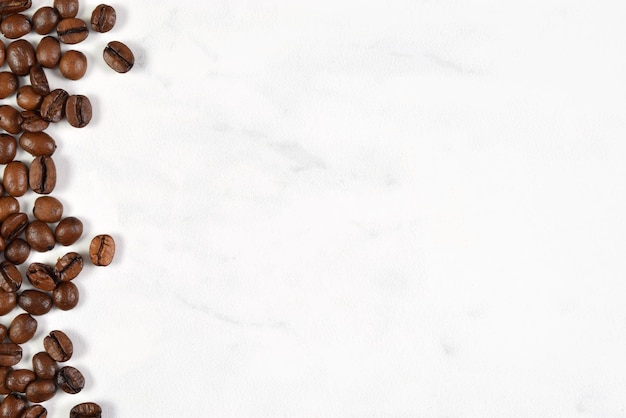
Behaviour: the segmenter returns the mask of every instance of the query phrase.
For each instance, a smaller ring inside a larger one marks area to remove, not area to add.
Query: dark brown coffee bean
[[[43,315],[49,312],[53,305],[52,299],[50,295],[41,291],[32,289],[28,289],[21,292],[17,300],[17,302],[21,308],[32,315],[38,316]]]
[[[31,164],[29,174],[29,183],[30,187],[35,193],[42,194],[48,194],[52,192],[56,184],[56,167],[52,158],[48,156],[41,156],[34,159]]]
[[[87,58],[82,52],[75,50],[68,50],[61,58],[59,64],[59,70],[64,77],[71,80],[76,80],[80,79],[85,75],[87,68]]]
[[[73,345],[70,339],[63,331],[55,330],[45,337],[43,343],[46,351],[52,359],[58,362],[66,362],[72,357],[73,351]]]
[[[8,338],[13,342],[17,344],[22,344],[30,340],[34,335],[37,329],[37,322],[29,313],[25,313],[19,315],[14,318],[10,325],[8,329]]]
[[[77,16],[79,8],[79,0],[54,0],[53,5],[54,7],[59,13],[62,18],[73,18]]]
[[[43,37],[37,46],[36,51],[36,61],[42,66],[46,68],[52,68],[56,67],[61,57],[61,49],[59,40],[56,38],[51,36]]]
[[[19,82],[17,77],[12,72],[4,71],[0,73],[0,100],[10,96],[16,92],[19,86]]]
[[[57,26],[57,36],[60,41],[65,44],[76,44],[87,38],[89,31],[84,21],[77,18],[66,18],[61,20]]]
[[[12,343],[0,343],[0,366],[13,366],[19,363],[22,357],[22,348],[18,344]]]
[[[38,111],[29,110],[25,110],[20,113],[22,117],[22,122],[21,127],[24,132],[30,132],[34,133],[41,132],[48,128],[49,122],[43,119]]]
[[[30,82],[35,92],[41,95],[46,95],[50,93],[49,83],[48,82],[47,77],[41,65],[37,63],[32,65],[29,74]]]
[[[106,63],[114,70],[119,73],[126,73],[133,67],[135,59],[131,50],[124,44],[118,41],[113,41],[108,43],[103,52],[103,57]]]
[[[16,141],[14,137],[10,135],[6,134],[0,134],[0,164],[6,164],[10,162],[15,158],[17,149],[16,145]]]
[[[72,280],[77,277],[82,270],[84,264],[83,259],[81,255],[75,252],[69,252],[62,257],[58,259],[58,260],[55,266],[55,271],[56,271],[58,280],[63,282]]]
[[[92,29],[97,32],[104,33],[109,31],[115,26],[116,20],[116,13],[115,9],[111,6],[104,4],[100,4],[93,10],[90,21]]]
[[[43,118],[51,122],[59,122],[64,116],[65,104],[69,95],[64,89],[56,89],[44,97],[41,105],[40,112]]]
[[[28,216],[26,213],[19,212],[14,214],[9,215],[2,223],[0,227],[0,233],[4,238],[8,240],[12,240],[21,234],[25,230],[29,223]]]
[[[25,239],[33,250],[40,252],[45,252],[53,249],[56,243],[54,234],[48,224],[38,220],[36,220],[29,223],[25,230]]]
[[[6,378],[8,375],[13,369],[12,367],[8,366],[0,366],[0,394],[1,394],[5,395],[10,393],[11,392],[6,386]]]
[[[16,393],[11,393],[4,398],[0,404],[0,417],[7,418],[20,418],[22,414],[26,409],[28,405],[27,401],[23,396]]]
[[[97,404],[92,402],[86,402],[77,405],[72,408],[70,412],[70,418],[101,418],[102,411],[101,407]]]
[[[0,288],[6,292],[17,292],[21,286],[22,282],[22,278],[21,274],[14,264],[8,261],[4,261],[0,263]]]
[[[66,103],[65,114],[67,120],[71,126],[81,128],[87,125],[90,121],[92,117],[92,108],[90,100],[86,96],[80,95],[70,95]]]
[[[32,362],[33,366],[33,370],[37,378],[42,379],[54,379],[56,375],[59,368],[55,360],[46,352],[39,352],[33,356]]]
[[[12,392],[17,392],[24,393],[27,386],[38,377],[36,375],[33,371],[25,369],[17,369],[9,372],[6,378],[6,387]]]
[[[29,406],[25,409],[20,418],[47,418],[47,410],[42,406],[38,404],[37,404]]]
[[[28,85],[18,87],[16,101],[18,106],[26,110],[38,110],[40,107],[44,97],[40,95],[35,92],[32,86]]]
[[[56,389],[56,385],[54,380],[50,379],[44,380],[36,380],[27,386],[25,394],[28,401],[35,403],[40,403],[46,401],[50,399],[55,395]]]
[[[0,324],[0,342],[4,341],[8,334],[8,328],[4,325]]]
[[[21,132],[21,128],[22,118],[19,111],[15,108],[9,105],[2,105],[0,108],[0,127],[9,133],[16,134]]]
[[[2,222],[11,214],[19,212],[20,207],[18,200],[11,196],[0,196],[0,222]]]
[[[0,15],[8,15],[14,13],[18,13],[26,10],[30,8],[32,4],[31,0],[2,0],[0,3]]]
[[[4,256],[6,260],[16,265],[23,264],[28,258],[30,254],[30,245],[24,240],[20,238],[15,238],[6,245],[4,252]]]
[[[17,303],[17,292],[7,292],[0,288],[0,315],[5,315],[11,312],[15,307]],[[3,337],[0,342],[4,339]]]
[[[40,35],[45,35],[53,31],[56,27],[61,18],[56,9],[52,7],[46,6],[40,8],[33,14],[32,19],[32,25],[35,32]]]
[[[72,282],[61,282],[53,292],[52,296],[54,305],[58,308],[65,311],[70,310],[77,306],[79,299],[79,292],[77,286]]]
[[[107,266],[112,262],[115,252],[115,243],[113,239],[110,235],[102,234],[104,235],[99,235],[93,238],[90,244],[89,253],[92,263],[97,266]]]
[[[83,224],[78,218],[74,217],[68,217],[61,220],[58,224],[55,230],[55,235],[57,242],[64,246],[68,246],[72,244],[78,240],[82,234],[83,230]]]
[[[41,196],[36,199],[34,203],[33,214],[37,219],[47,223],[53,223],[58,222],[62,218],[63,212],[63,206],[61,202],[57,199],[53,197],[49,196]]]
[[[0,66],[4,65],[6,58],[6,50],[4,42],[0,40]]]
[[[20,161],[12,161],[5,166],[2,184],[5,190],[10,196],[18,197],[24,195],[28,189],[28,178],[29,180],[28,167]]]
[[[84,387],[85,381],[84,377],[81,372],[77,369],[73,367],[69,366],[64,366],[57,372],[56,380],[58,387],[67,393],[71,394],[75,394],[80,392]]]
[[[6,60],[9,67],[13,73],[19,76],[23,76],[28,74],[32,65],[36,62],[35,51],[32,45],[27,41],[23,39],[19,39],[9,43],[6,49]]]
[[[27,34],[31,31],[31,23],[29,19],[24,15],[19,13],[7,16],[0,24],[0,31],[6,38],[11,39],[16,39],[21,37]]]
[[[29,281],[35,288],[46,291],[53,291],[56,287],[56,276],[53,267],[43,263],[35,262],[36,263],[31,263],[27,270],[26,275]]]

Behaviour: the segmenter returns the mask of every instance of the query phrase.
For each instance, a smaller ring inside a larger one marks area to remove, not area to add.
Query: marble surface
[[[46,329],[67,329],[77,341],[74,365],[84,370],[89,385],[77,396],[62,395],[49,402],[53,418],[65,417],[72,404],[90,399],[102,403],[107,418],[138,417],[622,417],[626,416],[626,306],[624,299],[626,236],[626,4],[617,1],[375,0],[266,0],[138,1],[111,3],[118,11],[118,26],[107,35],[92,34],[80,49],[91,53],[87,77],[65,86],[91,96],[97,116],[83,131],[58,126],[59,191],[68,211],[86,221],[82,249],[96,233],[111,233],[119,243],[116,261],[108,269],[89,267],[81,278],[81,303],[75,311],[49,314],[40,323],[39,338]],[[101,47],[114,38],[126,43],[137,53],[136,67],[126,75],[114,74],[99,58]],[[98,2],[83,1],[80,15],[86,18]]]

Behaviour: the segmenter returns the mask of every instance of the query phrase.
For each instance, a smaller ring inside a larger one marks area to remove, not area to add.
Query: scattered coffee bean
[[[46,68],[52,68],[56,67],[60,60],[61,56],[61,49],[59,40],[56,38],[51,36],[47,36],[42,38],[37,46],[36,51],[36,61],[42,66]]]
[[[27,34],[31,31],[31,23],[29,19],[25,15],[17,13],[7,16],[0,24],[0,31],[6,38],[11,39],[17,39]]]
[[[27,402],[22,395],[15,393],[11,393],[5,397],[0,404],[0,417],[15,418],[20,418],[23,412],[27,407]]]
[[[62,217],[63,213],[63,206],[61,202],[57,199],[51,196],[41,196],[36,199],[34,203],[33,214],[38,220],[48,223],[54,223],[60,221]]]
[[[35,51],[32,45],[27,41],[23,39],[20,39],[10,42],[6,49],[6,61],[14,75],[23,76],[28,74],[32,65],[36,62]]]
[[[44,97],[38,94],[34,91],[33,87],[29,85],[25,85],[18,88],[17,93],[16,102],[18,106],[26,110],[38,110],[41,106]]]
[[[50,295],[42,291],[31,289],[23,290],[17,299],[17,304],[25,311],[32,315],[38,316],[43,315],[49,312],[53,305],[52,299]]]
[[[36,220],[29,223],[25,230],[25,239],[33,250],[40,252],[45,252],[53,249],[56,243],[55,236],[48,224],[38,220]]]
[[[18,13],[26,10],[30,8],[32,4],[31,0],[2,0],[0,3],[0,15],[9,15],[13,13]]]
[[[84,377],[81,372],[77,369],[73,367],[69,366],[64,366],[58,371],[57,375],[56,380],[58,387],[67,393],[71,394],[75,394],[80,392],[84,387],[85,382]]]
[[[41,105],[40,112],[43,118],[51,122],[59,122],[64,116],[64,112],[65,104],[69,95],[64,89],[56,89],[44,97]]]
[[[20,212],[9,215],[2,223],[0,227],[0,233],[4,238],[8,240],[12,240],[21,234],[25,229],[29,222],[27,213]],[[6,171],[5,176],[6,178]]]
[[[0,263],[0,288],[6,292],[17,292],[21,286],[22,282],[22,278],[21,274],[14,264],[6,260]]]
[[[97,32],[104,33],[110,31],[114,26],[116,22],[116,13],[115,9],[111,6],[104,4],[100,4],[93,10],[90,21],[92,29]]]
[[[36,375],[33,371],[26,369],[16,369],[11,371],[10,371],[6,377],[5,383],[7,388],[12,392],[24,393],[27,386],[38,377]]]
[[[22,119],[21,127],[23,131],[28,132],[36,133],[41,132],[48,128],[49,122],[43,119],[38,111],[28,110],[20,112]]]
[[[70,50],[63,54],[59,63],[59,70],[64,77],[71,80],[77,80],[82,78],[85,74],[87,70],[87,58],[82,52],[75,50]]]
[[[8,328],[4,325],[0,324],[0,341],[2,341],[7,337],[8,333]]]
[[[33,14],[32,19],[32,23],[33,29],[37,34],[41,35],[45,35],[53,31],[56,27],[61,18],[57,10],[52,7],[45,6],[40,8]]]
[[[110,235],[103,234],[95,237],[91,240],[89,251],[90,259],[95,266],[107,266],[112,262],[115,252],[115,243],[113,239]]]
[[[18,197],[24,195],[28,189],[28,177],[29,179],[28,169],[26,165],[20,161],[12,161],[5,166],[2,183],[5,190],[10,196]]]
[[[55,360],[46,352],[39,352],[34,355],[32,361],[33,366],[33,370],[37,378],[42,379],[52,379],[56,378],[57,372],[59,369],[57,364]]]
[[[63,331],[55,330],[45,337],[43,343],[46,351],[52,359],[58,362],[66,362],[72,357],[73,351],[73,345],[70,339]]]
[[[135,59],[131,50],[124,44],[118,41],[113,41],[108,43],[103,52],[103,57],[108,66],[119,73],[126,73],[133,67]]]
[[[13,366],[18,364],[22,357],[22,349],[17,343],[0,343],[0,366]]]
[[[12,367],[8,366],[0,366],[0,394],[4,394],[5,395],[10,393],[11,392],[6,386],[6,378],[8,375],[13,369]]]
[[[17,144],[15,139],[13,136],[6,134],[0,134],[0,164],[7,164],[15,158],[17,149]]]
[[[20,418],[47,418],[47,410],[42,406],[38,404],[34,404],[25,409],[23,413]]]
[[[78,240],[82,234],[83,230],[83,224],[78,218],[74,217],[68,217],[61,220],[58,224],[55,230],[55,236],[57,242],[64,246],[68,246],[72,244]]]
[[[35,262],[36,263],[31,263],[27,270],[26,276],[30,283],[36,288],[45,291],[51,291],[55,289],[57,284],[56,281],[56,276],[53,267],[43,263]],[[0,264],[0,273],[1,271],[2,264]]]
[[[5,71],[0,72],[0,99],[6,98],[10,96],[16,92],[19,86],[19,82],[17,76],[11,72]]]
[[[70,418],[101,418],[102,411],[101,407],[97,404],[92,402],[86,402],[77,405],[72,408],[70,412]]]
[[[64,311],[70,310],[76,307],[79,301],[79,292],[77,286],[72,282],[62,282],[58,284],[56,289],[54,289],[52,296],[54,305],[58,308]]]
[[[77,277],[82,270],[84,263],[83,259],[81,255],[75,252],[69,252],[62,257],[58,259],[55,268],[58,280],[63,282],[70,281]]]
[[[33,88],[36,93],[42,95],[46,95],[50,93],[49,83],[48,82],[47,77],[42,67],[39,63],[34,63],[31,67],[29,74],[31,84]]]
[[[50,399],[55,395],[56,389],[56,385],[54,379],[45,379],[43,380],[36,380],[28,385],[25,394],[28,401],[35,403],[40,403],[46,401]]]
[[[72,18],[77,16],[79,8],[79,0],[54,0],[53,6],[59,13],[61,17],[66,18]]]
[[[29,183],[30,187],[35,193],[42,194],[48,194],[52,192],[56,184],[56,167],[52,158],[46,155],[37,157],[32,161],[29,172]]]
[[[92,116],[92,108],[90,100],[86,96],[80,95],[73,95],[68,98],[66,104],[65,113],[67,121],[74,127],[79,128],[85,127],[91,120]]]
[[[2,288],[0,291],[0,315],[5,315],[11,312],[16,306],[18,297],[16,292],[7,292]],[[3,337],[0,342],[5,339]]]
[[[15,238],[6,245],[4,252],[4,256],[6,260],[16,265],[20,265],[24,263],[28,258],[30,254],[30,245],[24,240],[20,238]]]
[[[11,342],[18,344],[22,344],[30,340],[34,335],[37,329],[37,322],[29,313],[23,313],[15,317],[8,328],[8,337]]]
[[[0,127],[6,131],[12,134],[17,134],[21,132],[21,128],[22,118],[18,110],[12,106],[8,105],[2,105],[0,108]]]
[[[2,222],[11,214],[19,212],[20,207],[19,203],[17,199],[11,196],[0,196],[0,222]]]
[[[87,38],[89,31],[84,21],[77,18],[66,18],[61,20],[57,26],[57,36],[61,43],[68,44],[77,44]]]

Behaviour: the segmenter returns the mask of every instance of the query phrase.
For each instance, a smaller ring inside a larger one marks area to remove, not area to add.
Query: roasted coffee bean
[[[32,25],[35,32],[40,35],[45,35],[53,31],[56,27],[61,18],[57,10],[52,7],[47,6],[39,8],[33,15],[32,18]]]
[[[66,103],[65,114],[67,120],[71,126],[81,128],[87,125],[90,121],[92,117],[92,108],[90,100],[86,96],[80,95],[70,95]]]
[[[25,230],[25,239],[33,250],[40,252],[45,252],[53,249],[56,243],[54,234],[48,224],[38,220],[36,220],[29,223]]]
[[[61,202],[57,199],[53,197],[49,196],[41,196],[36,199],[34,203],[33,214],[37,219],[47,223],[53,223],[58,222],[62,218],[63,212],[63,206]]]
[[[116,22],[116,13],[115,9],[111,6],[104,4],[100,4],[93,10],[90,21],[92,29],[97,32],[104,33],[110,31],[114,26]]]
[[[15,108],[9,105],[2,105],[0,108],[0,127],[6,131],[12,134],[16,134],[21,132],[21,128],[22,118],[19,111]]]
[[[20,238],[15,238],[6,245],[4,252],[4,256],[6,260],[16,265],[23,264],[28,258],[30,254],[30,245],[24,240]]]
[[[2,223],[0,227],[0,233],[5,239],[12,240],[21,234],[25,229],[29,223],[28,216],[26,213],[19,212],[14,214],[9,215]]]
[[[41,156],[34,159],[31,164],[29,174],[29,183],[30,187],[35,193],[42,194],[48,194],[52,192],[56,184],[56,168],[53,159],[48,156]]]
[[[19,13],[7,16],[0,24],[0,31],[6,38],[11,39],[16,39],[21,37],[27,34],[31,31],[31,23],[29,19],[24,15]]]
[[[0,343],[0,366],[13,366],[19,363],[22,357],[22,348],[18,344],[12,343]]]
[[[82,52],[75,50],[68,50],[61,58],[59,64],[59,70],[64,77],[71,80],[76,80],[80,79],[85,75],[87,68],[87,58]]]
[[[30,406],[26,408],[20,418],[47,418],[47,410],[42,406],[38,404],[35,404]]]
[[[8,15],[14,13],[18,13],[26,10],[30,8],[32,4],[31,0],[2,0],[0,3],[0,15]]]
[[[64,89],[56,89],[44,97],[41,105],[40,112],[43,118],[51,122],[59,122],[64,116],[65,104],[69,95]]]
[[[6,378],[6,387],[12,392],[17,392],[24,393],[27,386],[38,377],[36,375],[33,371],[25,369],[16,369],[9,372]]]
[[[11,214],[19,212],[20,207],[18,200],[11,196],[0,196],[0,222],[2,222]]]
[[[26,110],[38,110],[41,106],[44,97],[40,95],[35,92],[32,86],[28,85],[18,87],[16,101],[18,106]]]
[[[54,7],[59,13],[62,18],[73,18],[77,16],[79,8],[79,0],[54,0],[53,5]]]
[[[92,402],[86,402],[74,406],[70,412],[70,418],[101,418],[102,411],[101,407],[97,404]]]
[[[48,128],[49,122],[42,118],[38,111],[29,110],[25,110],[20,113],[22,117],[22,122],[21,127],[24,132],[28,132],[35,133],[41,132]]]
[[[72,244],[78,240],[82,234],[83,230],[83,224],[78,218],[74,217],[68,217],[61,220],[58,224],[55,230],[55,235],[57,242],[64,246],[68,246]]]
[[[0,73],[0,100],[10,96],[16,92],[19,86],[19,82],[17,77],[12,72],[4,71]]]
[[[22,278],[21,274],[14,264],[8,261],[4,261],[0,263],[0,288],[6,292],[17,292],[21,286],[22,282]]]
[[[29,180],[28,167],[20,161],[12,161],[5,166],[2,183],[6,193],[11,196],[18,197],[24,195],[28,189],[28,178]]]
[[[72,357],[73,351],[73,345],[70,339],[63,331],[55,330],[45,337],[43,343],[46,351],[52,359],[58,362],[66,362]]]
[[[46,379],[44,380],[36,380],[27,386],[25,394],[28,401],[35,403],[40,403],[46,401],[50,399],[55,395],[56,389],[56,385],[54,379]]]
[[[97,266],[107,266],[112,262],[115,252],[115,243],[113,239],[110,235],[102,234],[104,235],[99,235],[93,238],[90,244],[89,253],[92,263]]]
[[[9,340],[17,344],[22,344],[30,340],[34,335],[37,329],[37,321],[31,315],[27,313],[23,313],[15,317],[11,323],[8,329],[8,336]]]
[[[32,289],[28,289],[21,292],[17,300],[18,305],[24,310],[32,315],[38,316],[43,315],[49,312],[53,305],[52,299],[50,295],[41,291]]]
[[[4,65],[6,58],[6,50],[4,42],[1,39],[0,42],[0,66]]]
[[[55,268],[58,280],[63,282],[72,280],[77,277],[82,270],[84,263],[83,259],[81,255],[75,252],[69,252],[62,257],[58,259]]]
[[[17,303],[17,292],[7,292],[0,288],[0,316],[6,315],[12,311],[15,307]],[[1,338],[0,341],[1,342],[4,338]]]
[[[77,18],[66,18],[61,20],[57,26],[57,36],[60,41],[65,44],[76,44],[87,38],[89,31],[84,21]]]
[[[113,41],[108,43],[103,52],[103,57],[106,63],[114,70],[119,73],[126,73],[133,67],[135,59],[133,53],[126,45],[118,41]]]
[[[20,418],[22,414],[26,409],[28,405],[27,401],[23,396],[16,393],[11,393],[4,398],[0,404],[0,417],[7,418]]]
[[[56,276],[53,267],[43,263],[35,262],[36,263],[31,263],[27,270],[26,275],[29,281],[35,288],[46,291],[53,291],[56,287]]]
[[[30,82],[35,92],[41,95],[46,95],[50,93],[49,83],[48,82],[47,77],[42,67],[39,63],[32,64],[29,74]]]
[[[57,386],[67,393],[71,394],[75,394],[80,392],[84,387],[85,381],[84,377],[81,372],[77,369],[73,367],[69,366],[65,366],[58,370],[56,377]]]
[[[61,282],[53,292],[52,296],[54,305],[58,308],[65,311],[70,310],[77,306],[79,299],[79,292],[77,286],[72,282]]]
[[[10,393],[11,392],[6,386],[6,378],[8,375],[13,369],[12,367],[8,366],[0,366],[0,394],[1,394],[5,395]]]
[[[23,76],[28,74],[32,65],[36,62],[35,51],[32,45],[27,41],[23,39],[19,39],[9,43],[6,49],[6,60],[9,67],[13,73],[19,76]]]
[[[39,352],[33,356],[32,362],[33,366],[33,370],[36,375],[38,379],[54,379],[56,375],[59,368],[55,360],[46,352]]]
[[[15,158],[17,149],[17,144],[15,139],[13,136],[6,134],[0,134],[0,164],[6,164],[10,162]]]
[[[52,68],[56,67],[61,57],[61,49],[59,40],[56,38],[51,36],[47,36],[42,38],[37,46],[36,51],[36,61],[42,66],[46,68]]]
[[[0,342],[2,341],[7,337],[8,333],[8,328],[4,325],[0,324]]]

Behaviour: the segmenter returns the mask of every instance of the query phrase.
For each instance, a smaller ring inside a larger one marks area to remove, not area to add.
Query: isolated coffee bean
[[[26,408],[22,414],[20,418],[47,418],[47,410],[42,406],[38,404],[34,404]]]
[[[32,45],[27,41],[23,39],[19,39],[9,43],[6,49],[6,62],[13,73],[19,76],[23,76],[28,74],[32,65],[36,62],[35,51]]]
[[[87,70],[87,58],[82,52],[75,50],[70,50],[65,53],[62,56],[59,63],[59,70],[64,77],[71,80],[77,80],[82,78],[85,74]]]
[[[40,108],[40,112],[43,118],[51,122],[59,122],[64,116],[65,103],[70,95],[63,89],[56,89],[44,97]]]
[[[49,122],[42,118],[38,111],[29,110],[25,110],[20,113],[22,120],[21,127],[24,132],[30,132],[34,133],[41,132],[48,128]]]
[[[57,372],[56,380],[58,387],[67,393],[71,394],[75,394],[80,392],[84,387],[85,381],[84,377],[81,372],[77,369],[73,367],[69,366],[64,366]]]
[[[4,398],[0,404],[0,417],[13,418],[20,418],[28,405],[27,401],[23,396],[16,393],[11,393]]]
[[[112,262],[115,252],[115,243],[113,239],[110,235],[103,234],[95,237],[91,240],[89,251],[90,259],[95,266],[107,266]]]
[[[97,32],[104,33],[109,31],[115,26],[116,20],[116,13],[115,9],[111,6],[104,4],[100,4],[93,10],[90,21],[92,29]]]
[[[25,15],[17,13],[8,16],[4,18],[0,24],[0,31],[6,38],[11,39],[16,39],[21,37],[27,34],[31,31],[31,23],[29,19]]]
[[[17,343],[0,343],[0,366],[13,366],[18,364],[22,357],[22,349]]]
[[[63,282],[70,281],[77,277],[82,270],[84,263],[83,259],[81,255],[75,252],[69,252],[62,257],[58,259],[55,268],[58,280]]]
[[[36,288],[45,291],[53,291],[56,287],[56,276],[53,267],[43,263],[35,262],[28,267],[26,274],[28,281]]]
[[[56,389],[56,385],[54,379],[46,379],[44,380],[36,380],[28,385],[25,394],[28,401],[35,403],[40,403],[46,401],[50,399],[55,395]]]
[[[29,178],[28,169],[26,165],[20,161],[12,161],[5,166],[2,183],[6,193],[11,196],[18,197],[24,195],[28,189],[28,180]]]
[[[102,418],[102,411],[101,407],[97,404],[92,402],[86,402],[74,406],[70,412],[70,418]]]
[[[0,134],[0,164],[6,164],[10,162],[15,158],[17,149],[17,143],[14,137],[10,135],[2,133],[4,134]]]
[[[55,360],[46,352],[39,352],[34,355],[32,359],[33,370],[37,378],[42,379],[54,379],[56,376],[59,369],[57,364]]]
[[[119,73],[126,73],[133,67],[135,59],[131,50],[124,44],[118,41],[113,41],[108,43],[103,52],[103,57],[108,66]]]
[[[36,220],[29,223],[24,232],[26,240],[32,249],[39,252],[45,252],[53,249],[56,242],[55,237],[53,232],[47,223],[37,220]]]
[[[11,72],[5,71],[0,72],[0,100],[10,96],[16,92],[19,86],[19,82],[17,76]]]
[[[0,288],[6,292],[17,292],[21,286],[22,282],[22,278],[21,274],[14,264],[6,260],[0,263]]]
[[[52,192],[56,184],[56,167],[52,158],[48,156],[41,156],[34,159],[31,164],[29,172],[29,183],[30,187],[35,193],[42,194],[48,194]]]
[[[78,218],[74,217],[66,217],[59,222],[55,229],[55,235],[56,241],[62,245],[67,246],[71,245],[79,239],[82,234],[83,230],[83,224]]]
[[[27,213],[18,212],[20,213],[10,214],[2,223],[0,227],[0,233],[4,238],[8,240],[12,240],[21,234],[25,229],[28,225],[29,222]]]
[[[79,292],[77,286],[72,282],[62,282],[58,284],[56,289],[54,289],[52,296],[54,305],[58,308],[65,311],[70,310],[77,306],[79,299]]]
[[[32,16],[31,22],[33,29],[37,34],[41,35],[45,35],[53,31],[56,27],[61,18],[56,9],[53,8],[53,7],[45,6],[38,9]]]
[[[53,6],[59,13],[61,17],[66,18],[72,18],[77,16],[79,8],[79,0],[54,0]]]
[[[87,38],[89,31],[84,21],[77,18],[67,18],[60,21],[57,26],[57,36],[60,41],[65,44],[76,44]]]
[[[7,292],[0,288],[0,315],[5,315],[11,312],[16,306],[18,297],[16,292]],[[1,338],[0,341],[1,342],[4,338]]]
[[[27,313],[23,313],[15,317],[9,326],[8,331],[8,338],[13,342],[17,344],[22,344],[30,340],[34,335],[37,329],[37,322],[31,315]]]
[[[42,67],[39,63],[34,63],[31,67],[29,74],[31,84],[35,92],[41,95],[46,95],[50,93],[49,83],[48,82],[47,77]]]
[[[8,15],[14,13],[18,13],[26,10],[30,8],[32,4],[31,0],[2,0],[0,3],[0,15]]]
[[[38,94],[34,91],[33,87],[29,85],[25,85],[18,88],[17,92],[16,101],[17,105],[23,109],[28,110],[38,110],[41,106],[44,97]]]
[[[92,117],[92,108],[90,100],[86,96],[80,95],[70,95],[66,103],[65,114],[67,120],[71,126],[81,128],[87,125],[90,121]]]
[[[15,238],[6,245],[4,252],[4,256],[6,260],[16,265],[23,264],[28,258],[30,254],[31,249],[29,244],[24,240],[20,238]]]
[[[21,128],[22,118],[19,111],[15,108],[9,105],[2,105],[0,108],[0,127],[6,131],[12,134],[16,134],[21,132]]]
[[[24,369],[16,369],[9,372],[6,378],[5,384],[8,389],[12,392],[17,392],[24,393],[26,388],[32,381],[36,380],[37,376],[32,370]]]
[[[42,66],[46,68],[53,68],[57,66],[61,57],[61,49],[59,40],[55,37],[47,36],[42,38],[37,46],[36,51],[36,61]]]
[[[41,196],[36,199],[34,203],[33,214],[38,220],[48,223],[53,223],[57,222],[62,219],[63,211],[63,206],[61,202],[57,199],[51,196]]]
[[[11,392],[6,386],[6,378],[8,375],[13,369],[12,367],[8,366],[0,366],[0,394],[1,394],[5,395],[10,393]]]
[[[55,330],[45,337],[43,342],[44,348],[53,360],[60,362],[65,362],[72,358],[73,350],[73,345],[70,339],[63,331]]]
[[[19,212],[20,206],[18,200],[11,196],[0,196],[0,222],[2,222],[11,214]]]
[[[52,309],[53,303],[50,295],[41,291],[32,289],[28,289],[21,292],[17,300],[18,305],[27,312],[32,315],[38,316],[46,314]]]

